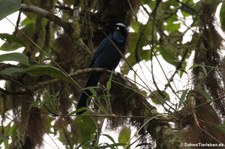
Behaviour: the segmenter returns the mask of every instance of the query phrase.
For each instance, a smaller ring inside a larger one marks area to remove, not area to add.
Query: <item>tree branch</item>
[[[99,72],[112,73],[117,76],[120,76],[120,73],[119,73],[109,70],[102,68],[84,68],[86,69],[81,69],[74,72],[68,75],[71,77],[73,77],[81,74],[88,73],[93,72],[91,71],[95,72]],[[58,79],[51,79],[53,80],[49,80],[37,83],[32,89],[34,91],[47,85],[47,84],[59,81]]]
[[[20,10],[32,12],[37,13],[35,14],[40,15],[52,21],[59,26],[63,27],[63,29],[67,32],[71,30],[72,28],[70,23],[62,20],[61,18],[51,13],[50,12],[38,7],[26,4],[21,4],[21,6]]]

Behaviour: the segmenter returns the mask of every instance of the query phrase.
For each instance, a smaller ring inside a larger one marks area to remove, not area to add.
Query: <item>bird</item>
[[[108,36],[104,38],[96,49],[92,57],[92,59],[89,68],[102,68],[107,69],[112,71],[116,68],[120,61],[125,51],[126,44],[128,32],[125,24],[118,22],[120,23],[116,23],[114,28],[112,32]],[[91,71],[89,74],[84,88],[85,88],[93,86],[97,86],[98,83],[103,72]],[[88,98],[92,95],[90,90],[83,90],[77,105],[77,110],[83,107],[87,107],[88,106],[90,102],[90,98]],[[79,115],[85,112],[87,110],[82,110],[76,113]]]

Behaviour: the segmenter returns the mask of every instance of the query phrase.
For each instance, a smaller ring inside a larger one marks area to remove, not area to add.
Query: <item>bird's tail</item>
[[[84,107],[87,107],[89,105],[90,101],[89,97],[91,96],[91,92],[88,88],[87,90],[83,90],[82,95],[81,95],[77,105],[77,109]],[[93,86],[97,86],[98,83],[102,73],[100,72],[91,72],[89,75],[88,79],[86,83],[85,88]],[[83,113],[84,112],[86,111],[82,111],[77,113],[78,115]]]

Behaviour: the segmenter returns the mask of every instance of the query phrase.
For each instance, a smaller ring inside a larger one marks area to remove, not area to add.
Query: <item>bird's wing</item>
[[[91,64],[90,62],[90,67],[92,67],[94,62],[98,56],[102,53],[105,47],[107,46],[108,42],[110,42],[110,38],[109,40],[110,36],[107,36],[100,44],[95,51],[92,57]]]

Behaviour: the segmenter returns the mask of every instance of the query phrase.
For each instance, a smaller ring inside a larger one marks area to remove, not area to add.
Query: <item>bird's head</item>
[[[124,35],[123,36],[127,37],[128,31],[127,30],[127,26],[125,24],[121,23],[116,23],[115,28],[115,30],[120,32]]]
[[[126,25],[122,23],[117,23],[115,26],[115,30],[113,34],[113,38],[116,42],[123,43],[126,41],[127,35],[128,33]]]

